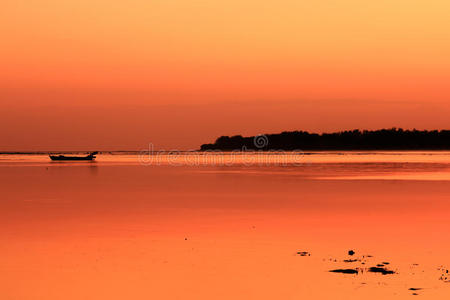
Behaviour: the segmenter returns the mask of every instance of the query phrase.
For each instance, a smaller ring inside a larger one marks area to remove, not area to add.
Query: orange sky
[[[0,98],[1,102],[0,135],[0,150],[127,149],[141,149],[151,142],[158,148],[197,149],[201,143],[213,141],[218,135],[251,134],[296,130],[326,131],[357,128],[373,129],[383,127],[450,128],[450,83],[450,2],[443,0],[415,1],[385,0],[377,1],[343,0],[338,1],[260,0],[198,1],[166,0],[153,1],[145,0],[116,1],[96,0],[2,0],[0,12]]]

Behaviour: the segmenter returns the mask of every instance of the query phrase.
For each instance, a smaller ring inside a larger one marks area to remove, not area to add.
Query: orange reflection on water
[[[377,299],[381,297],[408,299],[414,293],[408,288],[424,288],[415,292],[428,299],[443,299],[449,292],[449,284],[440,279],[440,266],[450,268],[448,251],[450,240],[448,236],[450,209],[448,198],[449,181],[444,179],[448,167],[445,159],[438,162],[410,162],[410,157],[405,155],[402,162],[316,162],[300,166],[143,166],[132,161],[133,156],[100,159],[96,164],[53,164],[37,160],[31,163],[11,161],[0,164],[0,183],[2,190],[0,217],[2,276],[2,299],[212,299],[306,299],[354,298]],[[327,272],[337,268],[351,268],[357,264],[344,262],[350,249],[356,250],[355,258],[370,255],[366,263],[368,267],[384,262],[389,262],[388,268],[396,271],[394,275],[371,274],[347,275]],[[392,180],[392,173],[408,174],[401,180]],[[297,255],[297,251],[308,251],[312,255],[304,257]],[[440,180],[425,180],[439,175]]]

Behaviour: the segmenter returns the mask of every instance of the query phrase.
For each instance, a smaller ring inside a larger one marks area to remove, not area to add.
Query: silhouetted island
[[[450,130],[434,130],[430,131],[424,130],[406,130],[394,128],[373,131],[367,130],[362,131],[356,130],[317,134],[304,131],[283,132],[278,134],[269,134],[246,137],[240,135],[232,136],[221,136],[212,144],[203,144],[200,151],[213,150],[229,151],[236,150],[450,150]]]

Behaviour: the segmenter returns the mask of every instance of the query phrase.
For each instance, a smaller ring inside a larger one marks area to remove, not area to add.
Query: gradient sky
[[[331,131],[357,128],[370,129],[393,127],[428,129],[450,128],[450,3],[446,0],[384,0],[378,1],[338,0],[257,0],[200,1],[196,0],[131,0],[127,1],[97,0],[3,0],[0,7],[0,151],[21,150],[141,149],[151,142],[159,149],[197,149],[201,143],[211,142],[220,135],[273,133],[288,130]]]

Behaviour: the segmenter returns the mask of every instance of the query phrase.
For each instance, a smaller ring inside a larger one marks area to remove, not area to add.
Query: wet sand
[[[142,166],[136,156],[103,156],[95,163],[50,163],[45,156],[0,156],[0,185],[2,194],[0,204],[0,284],[1,299],[326,299],[377,299],[381,297],[404,299],[419,296],[426,299],[444,299],[450,294],[449,269],[450,189],[450,158],[449,154],[421,155],[401,153],[397,155],[316,155],[302,164],[281,166],[273,161],[270,165],[232,164],[226,166],[181,164],[175,166],[166,164]],[[334,270],[355,270],[346,272],[330,272]]]

